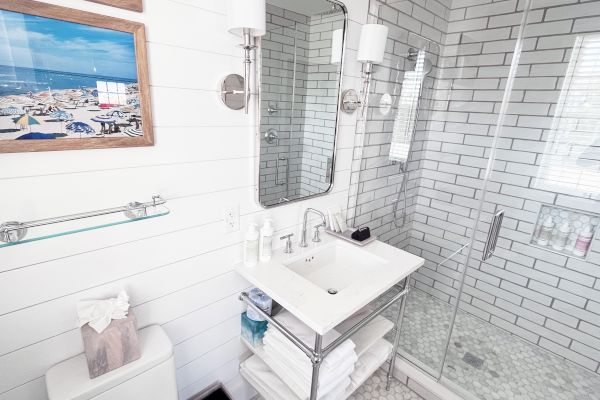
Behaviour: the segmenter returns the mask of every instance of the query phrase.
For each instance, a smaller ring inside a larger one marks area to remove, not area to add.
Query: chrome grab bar
[[[504,215],[505,210],[499,210],[494,216],[492,220],[486,241],[484,247],[482,259],[484,261],[492,257],[496,248],[498,238]]]

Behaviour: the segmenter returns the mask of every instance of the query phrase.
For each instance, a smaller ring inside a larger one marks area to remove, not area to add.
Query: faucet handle
[[[321,242],[320,233],[319,228],[327,226],[325,224],[321,223],[319,224],[314,226],[315,229],[314,234],[312,241],[315,242]]]
[[[293,253],[293,251],[291,237],[295,235],[292,233],[289,234],[281,237],[280,236],[280,240],[286,240],[284,253],[289,254]]]

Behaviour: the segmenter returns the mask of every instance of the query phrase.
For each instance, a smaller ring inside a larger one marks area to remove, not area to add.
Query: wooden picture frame
[[[138,12],[143,12],[143,0],[87,0],[92,2],[101,4],[115,7]]]
[[[124,95],[128,105],[133,102],[135,129],[130,127],[130,132],[138,133],[125,135],[114,120],[107,132],[102,122],[102,136],[97,133],[86,135],[79,132],[79,138],[73,138],[63,133],[62,124],[60,135],[54,133],[54,140],[35,139],[31,140],[3,140],[0,129],[0,153],[109,148],[149,146],[154,145],[149,79],[147,61],[145,29],[142,23],[135,22],[31,0],[0,0],[0,18],[3,18],[2,11],[8,11],[13,13],[4,13],[4,18],[32,18],[41,17],[43,21],[54,24],[64,22],[77,24],[64,24],[69,26],[100,33],[104,35],[126,33],[132,36],[122,35],[129,40],[128,47],[131,54],[127,53],[127,57],[131,56],[136,59],[129,62],[131,72],[137,81],[126,86],[126,95],[121,89],[125,83],[118,83],[119,102],[111,103],[115,95],[109,88],[106,93],[99,90],[94,90],[93,86],[79,88],[87,98],[91,94],[98,98],[96,102],[98,110],[83,110],[91,112],[100,111],[101,106],[107,105],[109,109],[114,105],[124,105],[121,101]],[[51,101],[60,96],[49,87],[47,97],[53,96]],[[107,98],[113,96],[107,104],[99,104],[101,98]],[[27,95],[32,97],[32,104],[37,99],[30,90]],[[118,84],[107,79],[106,84],[113,87]],[[0,112],[2,112],[3,96],[0,95]],[[7,29],[7,40],[11,39],[11,31]],[[28,124],[30,129],[36,125],[43,125],[39,123]],[[131,107],[124,106],[122,110],[131,110]],[[71,117],[79,110],[72,109]],[[94,75],[88,79],[99,79]],[[130,111],[123,111],[127,117]],[[114,132],[109,131],[114,124]],[[19,126],[16,121],[15,117],[15,128]],[[97,85],[102,83],[96,80]],[[96,74],[101,77],[105,75]]]

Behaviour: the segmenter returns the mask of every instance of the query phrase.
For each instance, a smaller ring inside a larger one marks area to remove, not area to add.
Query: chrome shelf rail
[[[124,206],[93,211],[74,214],[26,222],[10,221],[0,224],[0,247],[22,243],[79,232],[141,220],[165,215],[169,213],[168,208],[164,207],[158,208],[166,203],[164,199],[158,195],[152,197],[152,201],[143,203],[137,202],[132,202]],[[71,229],[65,232],[53,234],[45,234],[40,237],[31,239],[26,239],[29,229],[39,227],[80,220],[88,218],[104,216],[119,213],[123,213],[127,219],[123,221],[112,221],[108,223],[104,222],[96,226],[92,227]]]

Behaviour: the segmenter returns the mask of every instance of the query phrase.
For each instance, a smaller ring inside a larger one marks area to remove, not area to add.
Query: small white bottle
[[[251,223],[245,237],[244,248],[244,264],[249,267],[255,266],[258,262],[259,250],[259,236],[258,227],[256,223]]]
[[[565,220],[560,226],[557,232],[553,238],[552,246],[554,250],[560,251],[564,250],[571,231],[571,227],[568,220]]]
[[[569,235],[567,243],[565,247],[565,251],[573,253],[571,252],[574,250],[575,246],[578,236],[578,234],[576,230],[573,230]]]
[[[260,231],[260,261],[265,262],[270,260],[272,255],[272,244],[274,232],[272,221],[271,219],[266,219]]]
[[[537,239],[537,244],[541,246],[547,246],[552,238],[552,233],[554,226],[553,219],[551,215],[547,215],[542,224],[539,235]]]
[[[576,242],[575,246],[572,252],[572,254],[578,257],[584,257],[586,254],[591,243],[593,232],[592,226],[588,224],[585,227],[579,235]]]

